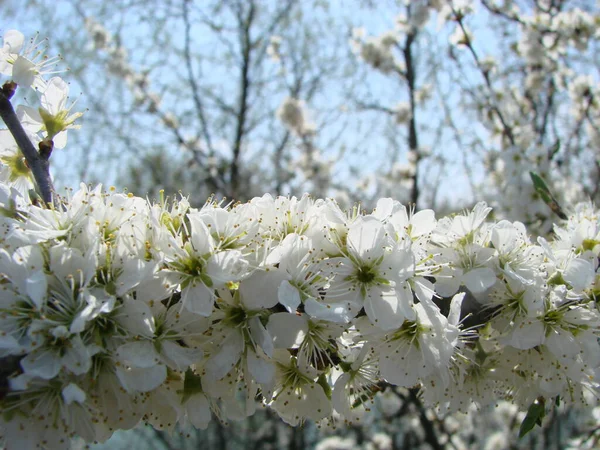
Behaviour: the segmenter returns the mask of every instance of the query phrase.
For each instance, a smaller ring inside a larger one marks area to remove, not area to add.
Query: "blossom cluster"
[[[524,408],[533,401],[558,397],[568,403],[585,403],[584,392],[598,389],[597,373],[600,363],[597,341],[600,319],[596,305],[600,220],[592,205],[580,204],[566,222],[555,228],[556,240],[531,242],[522,223],[485,221],[491,209],[481,202],[469,212],[437,220],[430,209],[413,213],[391,199],[381,199],[372,213],[342,211],[333,200],[263,196],[242,204],[222,205],[210,199],[201,209],[192,209],[186,199],[154,203],[132,195],[82,187],[58,208],[48,209],[32,204],[12,186],[0,185],[2,211],[0,338],[1,357],[16,360],[8,394],[2,400],[2,429],[7,442],[20,448],[38,444],[48,448],[61,447],[74,434],[91,441],[105,441],[114,430],[131,428],[142,420],[162,429],[171,429],[179,422],[205,428],[213,415],[223,421],[250,416],[260,404],[269,406],[285,421],[295,426],[308,419],[325,422],[358,421],[383,383],[404,387],[421,386],[424,402],[443,411],[458,411],[507,399]]]
[[[565,403],[582,404],[598,389],[600,315],[596,303],[599,288],[600,216],[591,204],[580,204],[554,230],[555,239],[531,241],[523,223],[487,220],[491,210],[483,201],[467,212],[437,219],[431,209],[416,212],[391,199],[381,199],[370,214],[357,207],[345,212],[331,199],[261,196],[244,203],[225,204],[210,198],[202,208],[192,208],[187,198],[156,201],[82,184],[79,190],[47,206],[29,193],[32,186],[20,182],[24,177],[4,160],[0,186],[0,358],[7,388],[0,399],[0,434],[8,448],[64,448],[75,434],[89,442],[107,440],[115,430],[132,428],[142,420],[159,429],[171,430],[178,424],[206,428],[212,417],[224,422],[250,417],[258,407],[269,407],[291,426],[310,420],[324,424],[360,421],[376,394],[390,386],[420,389],[424,403],[440,411],[463,411],[505,399],[522,408],[560,398]],[[35,129],[27,126],[32,115],[20,115],[30,139],[52,141],[74,124],[65,108],[65,91],[55,92],[62,79],[40,80],[44,125]],[[9,63],[1,72],[14,78],[20,57],[31,61],[32,87],[41,71],[22,49],[22,36],[9,32],[1,54]],[[0,135],[0,148],[16,147],[9,132]]]

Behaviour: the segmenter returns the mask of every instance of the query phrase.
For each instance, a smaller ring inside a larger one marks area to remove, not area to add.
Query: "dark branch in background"
[[[485,83],[490,93],[490,104],[492,109],[496,114],[502,125],[504,133],[513,147],[515,144],[514,136],[511,128],[507,123],[497,104],[495,96],[495,92],[493,88],[489,73],[482,65],[478,55],[473,46],[463,22],[463,16],[452,7],[454,18],[461,29],[464,36],[464,44],[468,49],[472,56],[478,69],[481,73],[485,81]]]
[[[192,66],[191,49],[191,25],[189,17],[189,4],[190,0],[183,0],[183,15],[185,34],[185,39],[184,56],[186,67],[188,74],[188,81],[190,85],[197,115],[200,122],[203,136],[206,142],[209,156],[214,156],[214,150],[212,145],[212,141],[204,111],[204,107],[200,96],[200,92]]]
[[[418,389],[409,389],[409,393],[410,399],[416,407],[418,411],[420,422],[424,430],[425,434],[425,441],[435,450],[442,450],[443,448],[439,441],[437,436],[437,432],[432,421],[427,417],[426,411],[421,401],[418,396]]]
[[[235,199],[239,194],[239,167],[242,142],[245,132],[245,128],[248,109],[248,100],[250,85],[250,79],[249,75],[251,63],[253,44],[251,39],[250,32],[256,13],[254,0],[249,1],[249,9],[244,18],[242,3],[238,4],[237,18],[239,29],[238,29],[242,54],[242,64],[240,70],[240,92],[238,101],[237,118],[237,123],[233,145],[233,152],[230,170],[230,196]]]
[[[40,196],[46,205],[53,204],[53,197],[54,189],[49,171],[49,159],[52,149],[52,144],[40,148],[40,152],[37,151],[22,126],[11,104],[10,99],[14,93],[17,85],[12,82],[5,83],[0,91],[0,115],[11,133],[25,158],[37,185]]]
[[[282,21],[289,16],[294,0],[288,0],[279,10],[264,32],[252,39],[251,30],[257,19],[257,3],[253,0],[245,2],[240,1],[235,3],[235,14],[238,25],[238,34],[241,53],[241,62],[239,76],[239,94],[236,111],[237,122],[232,147],[232,158],[230,168],[230,196],[237,199],[240,195],[240,167],[241,153],[245,137],[252,128],[256,127],[258,123],[248,123],[249,117],[251,91],[257,83],[252,81],[250,74],[251,69],[262,62],[265,56],[268,41],[267,37],[271,35]]]
[[[415,93],[416,85],[415,67],[413,59],[412,47],[415,41],[418,32],[416,27],[411,27],[402,50],[404,55],[406,70],[406,79],[408,86],[410,110],[411,114],[408,124],[408,143],[410,152],[409,156],[414,157],[414,168],[410,200],[414,205],[415,210],[418,210],[419,187],[418,180],[419,170],[419,163],[421,159],[421,155],[418,146],[418,138],[416,126],[416,114]],[[408,10],[408,18],[410,19],[411,10],[409,5]]]

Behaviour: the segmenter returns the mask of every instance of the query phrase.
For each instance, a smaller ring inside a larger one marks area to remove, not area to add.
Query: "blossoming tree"
[[[373,210],[343,209],[331,198],[260,196],[243,203],[223,203],[212,197],[200,208],[191,207],[187,197],[150,201],[136,196],[84,185],[62,197],[54,190],[48,166],[54,149],[64,147],[68,130],[75,128],[80,117],[68,97],[69,85],[54,74],[57,60],[44,57],[43,44],[12,29],[5,33],[0,56],[0,72],[4,77],[0,98],[0,115],[8,128],[0,132],[3,165],[0,172],[1,242],[0,352],[3,368],[0,428],[7,448],[63,448],[75,434],[89,442],[107,440],[116,429],[130,429],[142,420],[159,429],[172,429],[179,423],[205,429],[213,418],[224,422],[253,415],[263,405],[292,426],[309,420],[324,425],[357,422],[383,386],[407,388],[425,404],[442,414],[507,401],[527,413],[520,432],[526,433],[557,403],[577,405],[595,404],[598,391],[600,313],[597,307],[600,236],[600,214],[589,201],[559,208],[541,177],[533,174],[531,186],[559,212],[552,238],[532,238],[523,222],[489,220],[491,209],[482,201],[465,213],[440,218],[429,209],[414,210],[391,198],[380,199]],[[313,133],[299,101],[289,99],[280,106],[280,119],[310,148]],[[457,8],[448,11],[462,34],[462,43],[473,51]],[[14,105],[15,92],[26,91],[29,105]],[[510,142],[508,127],[502,134]]]

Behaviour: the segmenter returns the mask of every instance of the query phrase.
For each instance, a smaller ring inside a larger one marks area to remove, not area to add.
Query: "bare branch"
[[[200,122],[203,136],[207,146],[209,155],[214,155],[214,151],[211,136],[205,114],[204,110],[204,106],[200,97],[200,90],[198,86],[192,65],[191,48],[191,23],[189,17],[189,6],[190,0],[183,0],[183,8],[184,30],[185,37],[184,54],[185,63],[188,74],[188,83],[190,84],[192,96],[194,101],[197,116]]]

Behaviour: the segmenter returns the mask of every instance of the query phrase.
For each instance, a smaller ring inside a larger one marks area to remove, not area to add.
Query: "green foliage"
[[[567,220],[568,218],[564,212],[556,199],[551,192],[543,178],[534,172],[529,172],[535,189],[545,203],[549,206],[551,210],[563,220]]]
[[[545,402],[544,398],[540,397],[533,402],[530,406],[527,412],[526,416],[521,424],[519,431],[519,438],[522,438],[528,433],[537,425],[542,427],[542,421],[545,416]]]

